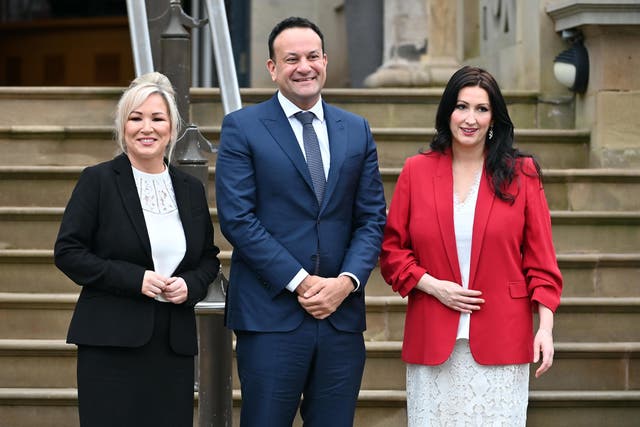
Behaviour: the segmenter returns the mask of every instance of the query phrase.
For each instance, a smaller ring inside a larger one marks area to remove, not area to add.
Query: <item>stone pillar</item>
[[[385,0],[384,9],[384,24],[385,42],[384,63],[377,71],[366,79],[365,84],[370,87],[391,86],[444,86],[450,77],[460,66],[461,49],[458,34],[458,1],[444,0]]]
[[[461,41],[459,37],[458,15],[460,12],[457,1],[445,0],[428,0],[428,49],[421,65],[423,69],[429,76],[430,86],[445,86],[451,76],[461,65]]]
[[[576,127],[591,128],[591,164],[596,167],[611,167],[640,168],[640,143],[638,139],[638,109],[640,103],[640,50],[637,46],[640,42],[640,20],[636,26],[589,25],[583,28],[586,47],[590,57],[590,72],[587,93],[576,101]],[[640,3],[637,10],[640,12]]]
[[[365,86],[371,87],[392,86],[424,86],[429,84],[429,75],[421,65],[422,56],[427,52],[428,24],[428,18],[427,3],[434,0],[384,0],[384,18],[383,22],[384,42],[383,65],[374,73],[365,79]]]
[[[555,20],[555,31],[581,31],[589,57],[589,78],[586,94],[575,94],[576,127],[591,129],[591,151],[590,162],[592,167],[640,168],[640,143],[637,136],[637,112],[640,105],[640,62],[640,3],[628,1],[610,1],[605,4],[598,4],[591,2],[565,0],[551,3],[546,8],[548,14]]]

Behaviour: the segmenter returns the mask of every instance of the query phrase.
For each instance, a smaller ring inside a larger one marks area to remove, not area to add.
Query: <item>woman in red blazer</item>
[[[399,177],[389,211],[380,260],[382,275],[395,291],[408,299],[402,356],[407,365],[407,401],[409,426],[436,425],[454,419],[474,425],[525,425],[528,396],[529,363],[543,358],[535,377],[548,370],[553,360],[553,314],[559,304],[562,284],[552,241],[550,216],[541,181],[540,167],[534,159],[515,148],[513,128],[502,93],[492,75],[479,68],[463,67],[452,76],[445,89],[436,116],[436,133],[429,150],[408,159]],[[539,313],[539,328],[534,337],[532,309]]]

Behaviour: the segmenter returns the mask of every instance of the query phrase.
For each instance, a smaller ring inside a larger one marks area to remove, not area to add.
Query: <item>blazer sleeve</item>
[[[352,221],[352,237],[342,265],[342,272],[349,272],[357,276],[361,285],[365,284],[378,259],[386,217],[386,205],[380,172],[376,147],[367,121],[362,117],[363,132],[366,139],[364,165],[358,184],[354,205]],[[358,291],[362,291],[365,286],[359,286]]]
[[[553,311],[559,306],[563,282],[562,276],[558,266],[555,250],[553,245],[550,213],[542,185],[531,159],[526,159],[523,164],[523,175],[525,182],[526,195],[525,220],[525,228],[523,240],[523,271],[527,280],[528,289],[533,301],[541,303]]]
[[[409,159],[403,168],[396,184],[390,207],[383,238],[380,260],[381,273],[386,282],[391,285],[393,290],[405,298],[415,286],[427,270],[419,264],[413,250],[409,227],[410,226],[412,185],[411,172],[411,159]]]
[[[54,261],[56,266],[78,285],[92,287],[99,290],[121,295],[141,295],[141,288],[145,269],[144,265],[140,265],[123,259],[107,259],[97,255],[94,246],[97,231],[101,221],[113,214],[115,199],[101,204],[101,198],[104,175],[95,167],[90,167],[83,171],[73,191],[64,213],[56,242],[54,246]],[[114,247],[119,243],[113,242]]]
[[[256,160],[252,155],[251,147],[245,133],[233,114],[229,114],[223,120],[216,166],[216,197],[221,231],[233,246],[235,255],[239,255],[259,277],[270,283],[269,292],[272,297],[277,296],[291,279],[303,268],[300,262],[265,228],[256,214],[256,203],[257,195],[256,176],[253,164]]]
[[[184,279],[188,288],[188,299],[183,303],[189,306],[193,306],[206,297],[209,285],[214,281],[220,269],[220,263],[218,258],[219,248],[214,245],[214,233],[204,187],[198,180],[191,183],[194,196],[192,203],[196,206],[194,210],[194,221],[202,221],[202,226],[195,231],[203,234],[202,247],[189,248],[200,254],[196,265],[191,268],[177,271],[176,275]]]

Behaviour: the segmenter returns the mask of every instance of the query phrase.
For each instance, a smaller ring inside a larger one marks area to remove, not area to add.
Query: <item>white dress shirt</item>
[[[325,179],[328,179],[331,158],[330,151],[328,133],[321,97],[319,97],[318,101],[307,111],[312,112],[315,116],[312,123],[318,139],[324,169]],[[296,138],[302,153],[306,161],[306,154],[304,149],[303,132],[303,128],[302,124],[294,115],[302,110],[289,100],[279,91],[277,95],[279,103],[288,119]],[[294,293],[297,287],[309,274],[306,270],[301,269],[291,280],[285,287]],[[360,283],[357,277],[351,273],[347,272],[342,272],[340,276],[346,275],[353,279],[356,284],[354,291],[360,287]]]

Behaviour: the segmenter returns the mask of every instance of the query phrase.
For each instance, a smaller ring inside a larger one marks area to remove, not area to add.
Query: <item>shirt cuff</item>
[[[354,285],[354,290],[351,292],[357,292],[360,287],[360,282],[357,277],[353,274],[348,272],[344,272],[339,275],[340,276],[347,276],[352,279],[352,281]]]
[[[291,280],[286,286],[286,290],[287,289],[292,292],[295,292],[297,287],[298,287],[303,280],[309,275],[302,267],[299,271]]]

